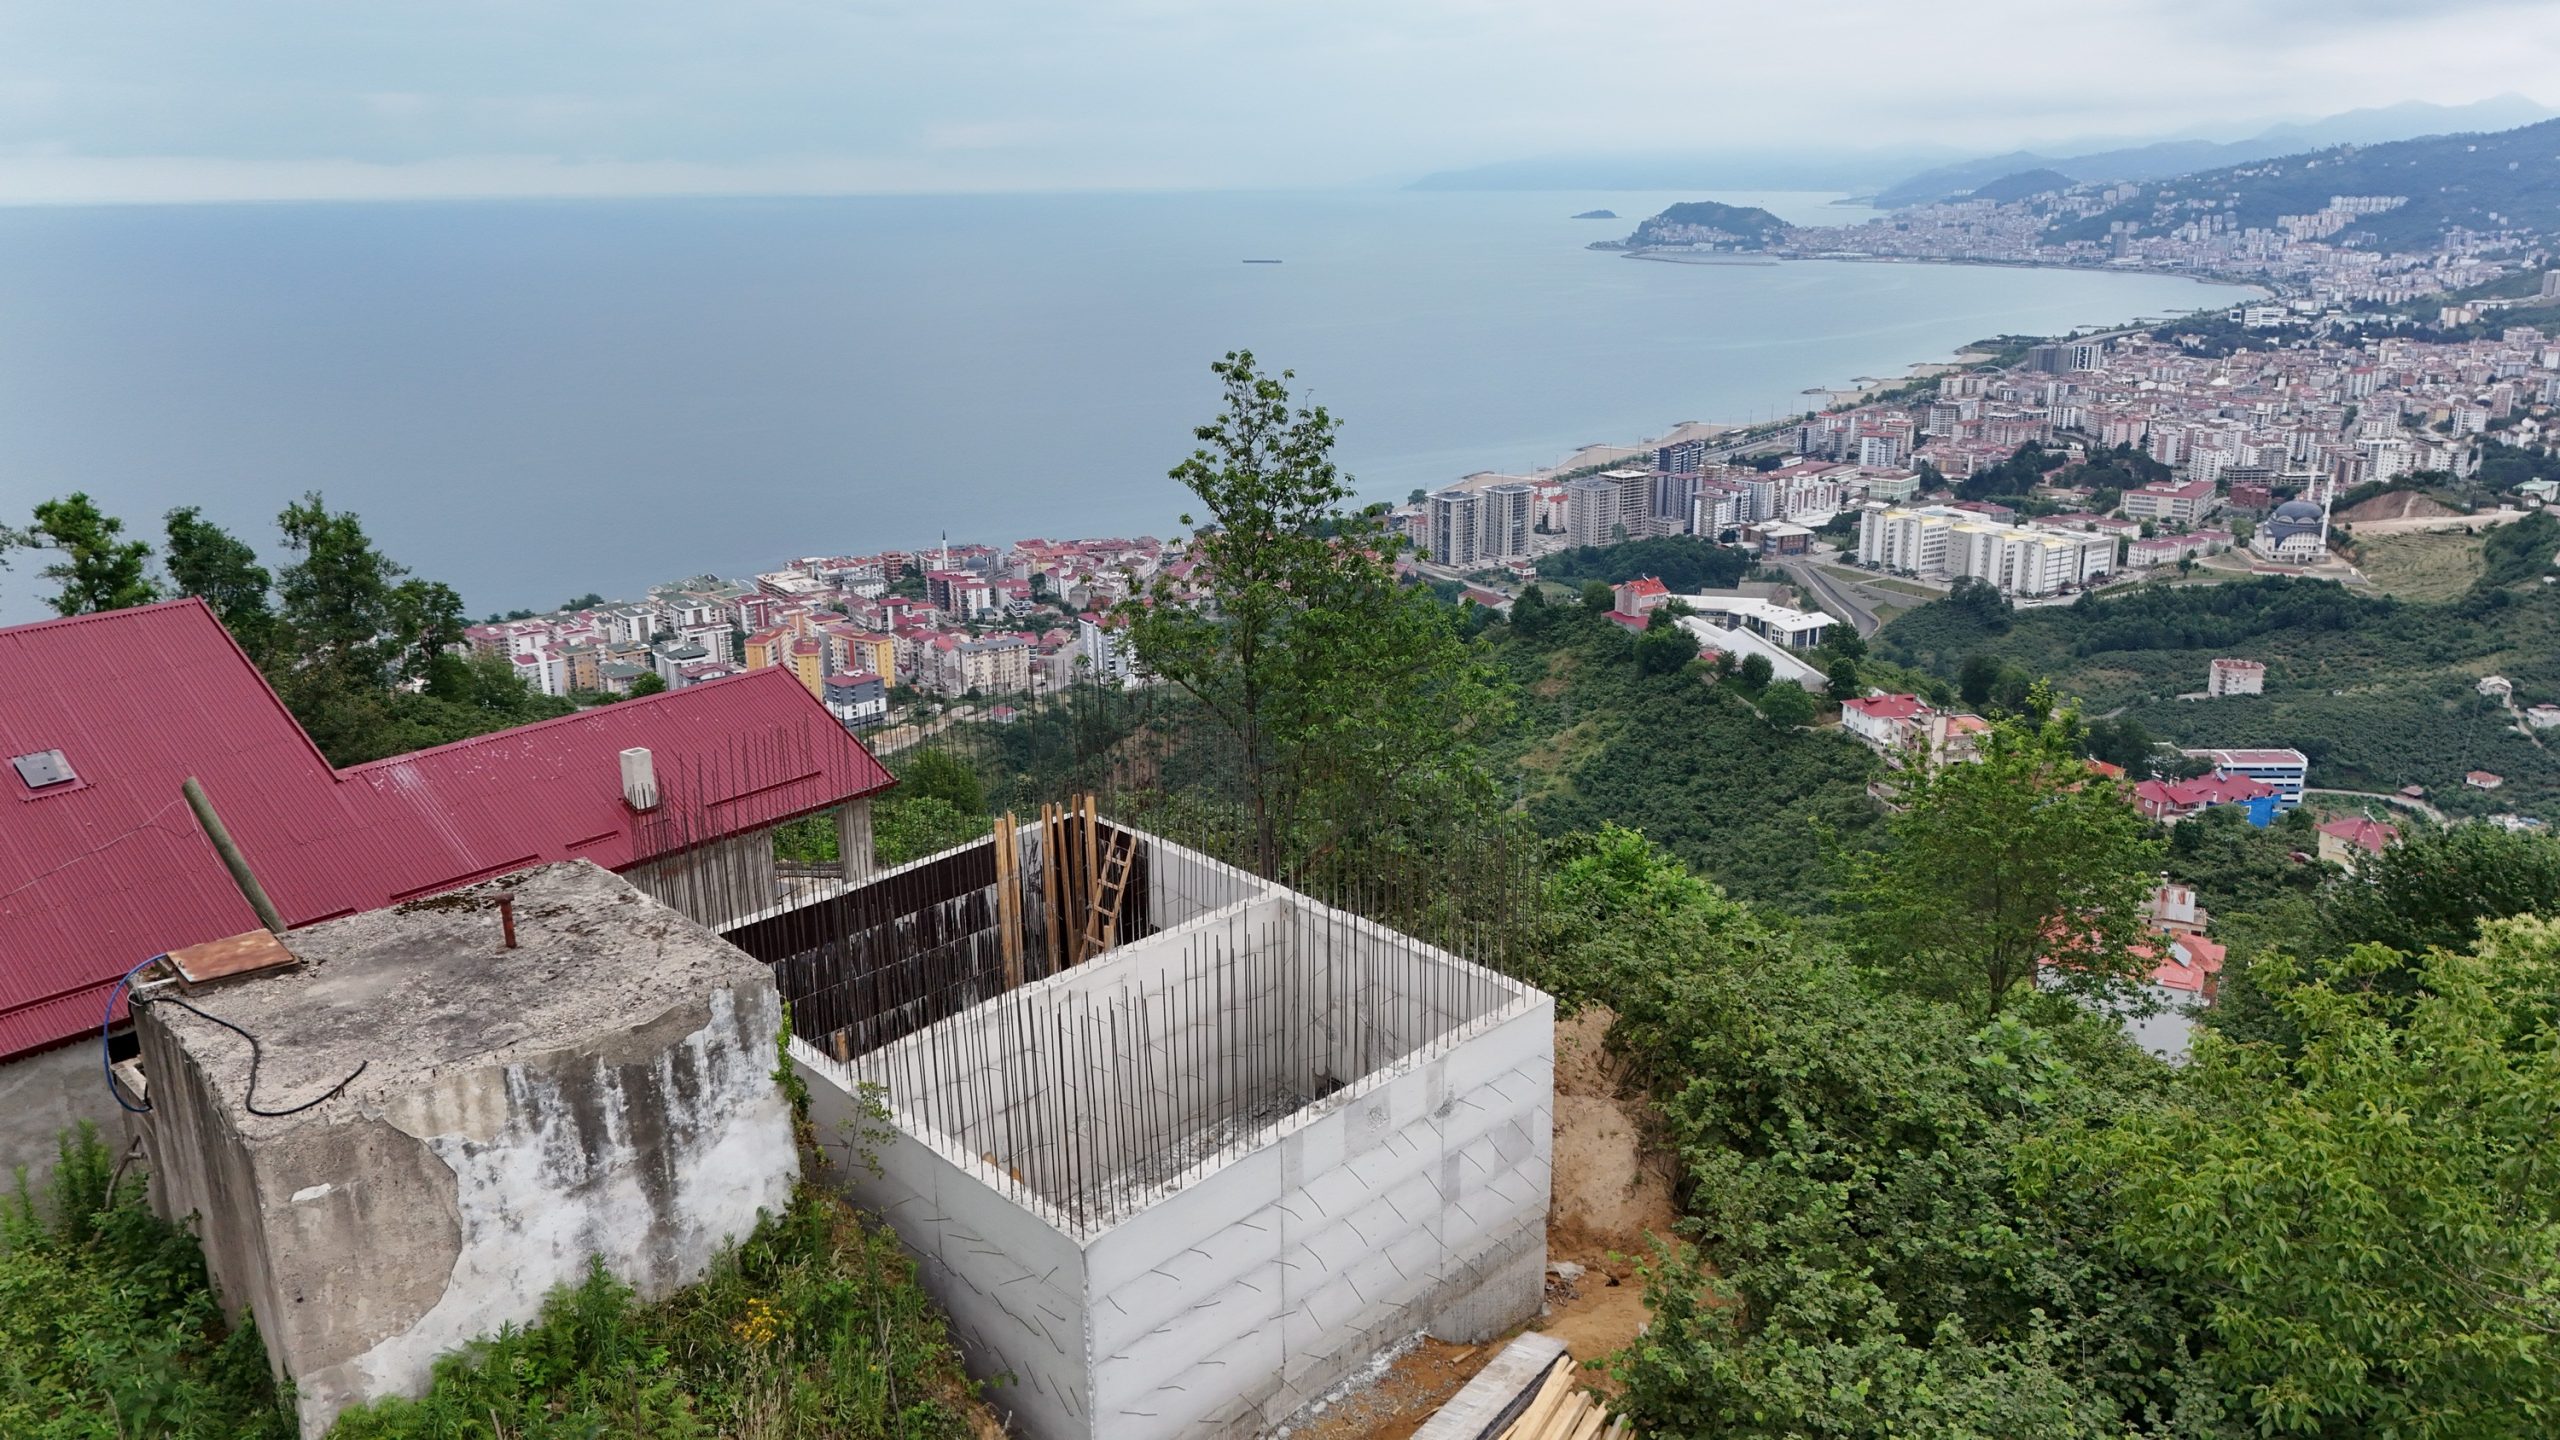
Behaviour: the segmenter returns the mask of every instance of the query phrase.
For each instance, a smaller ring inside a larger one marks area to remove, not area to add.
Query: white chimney
[[[647,747],[633,747],[621,751],[619,756],[622,790],[626,802],[633,810],[645,812],[656,808],[660,802],[660,795],[654,772],[653,753]]]

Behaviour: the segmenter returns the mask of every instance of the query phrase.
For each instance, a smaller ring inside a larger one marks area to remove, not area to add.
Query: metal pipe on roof
[[[190,775],[182,786],[186,800],[243,896],[269,932],[281,935],[288,928],[210,801],[201,783]]]

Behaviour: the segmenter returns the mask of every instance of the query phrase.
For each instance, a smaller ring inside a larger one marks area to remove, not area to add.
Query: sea
[[[306,491],[358,513],[383,550],[418,574],[455,584],[475,614],[642,590],[700,572],[745,575],[800,556],[1030,537],[1177,533],[1188,496],[1166,476],[1219,405],[1211,361],[1242,347],[1343,421],[1338,456],[1365,495],[1395,498],[1475,472],[1549,466],[1587,443],[1633,443],[1687,420],[1748,422],[1819,405],[1806,389],[1899,374],[1994,333],[2049,333],[2228,304],[2254,291],[2147,274],[1875,263],[1671,264],[1586,249],[1682,198],[1761,205],[1796,223],[1856,221],[1872,213],[1822,193],[1233,193],[126,206],[0,209],[0,523],[22,523],[36,501],[78,489],[153,537],[168,508],[196,504],[276,560],[275,514]],[[0,620],[40,615],[39,556],[0,574]]]

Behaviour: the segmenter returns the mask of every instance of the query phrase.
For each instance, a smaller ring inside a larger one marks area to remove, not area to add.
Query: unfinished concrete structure
[[[1480,1342],[1536,1314],[1542,1297],[1550,1165],[1552,1001],[1541,993],[1412,939],[1141,833],[1110,826],[1138,849],[1146,904],[1119,947],[1008,988],[967,963],[868,993],[863,1023],[814,1032],[795,1017],[794,1061],[811,1084],[822,1145],[839,1153],[828,1179],[889,1222],[916,1255],[974,1374],[1013,1377],[993,1399],[1039,1440],[1263,1435],[1413,1333]],[[890,1123],[874,1125],[864,1097],[884,1097]],[[951,945],[975,932],[966,924],[933,933]]]
[[[163,1213],[195,1220],[225,1312],[253,1311],[276,1373],[297,1385],[303,1433],[318,1436],[344,1406],[383,1395],[422,1393],[435,1358],[505,1324],[531,1321],[551,1288],[583,1280],[592,1257],[651,1299],[699,1278],[723,1246],[787,1203],[798,1169],[787,1108],[772,1078],[783,1015],[768,968],[611,874],[583,861],[553,864],[470,889],[296,930],[282,938],[298,965],[207,987],[144,984],[134,1006],[151,1111],[141,1123]]]

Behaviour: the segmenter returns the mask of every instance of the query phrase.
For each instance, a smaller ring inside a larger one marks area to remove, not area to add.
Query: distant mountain
[[[1640,223],[1634,233],[1614,248],[1701,247],[1736,250],[1758,250],[1783,237],[1791,228],[1775,214],[1757,207],[1739,207],[1718,202],[1701,201],[1677,203]]]
[[[2005,203],[2056,190],[2068,189],[2076,183],[2071,177],[2049,168],[2038,168],[2007,175],[1970,192],[1969,198]]]
[[[1560,155],[1501,162],[1431,173],[1411,182],[1406,188],[1421,191],[1809,190],[1867,193],[1919,168],[1944,163],[1962,153],[1945,147],[1897,147],[1877,150],[1797,150],[1754,153],[1696,152]]]
[[[2158,234],[2198,218],[2223,217],[2243,228],[2272,228],[2280,215],[2314,215],[2337,196],[2398,198],[2402,203],[2351,219],[2333,238],[2335,243],[2388,251],[2429,249],[2454,227],[2483,231],[2514,229],[2560,235],[2560,119],[2498,132],[2442,135],[2363,146],[2349,145],[2266,159],[2142,184],[2134,196],[2104,213],[2070,222],[2048,233],[2049,241],[2101,240],[2121,222],[2140,234]]]
[[[2025,151],[1944,165],[1912,176],[1877,192],[1873,203],[1884,208],[1898,208],[1976,193],[1982,186],[2023,171],[2048,168],[2078,182],[2148,181],[2338,145],[2366,145],[2437,134],[2508,129],[2551,118],[2556,112],[2526,97],[2510,94],[2458,107],[2415,102],[2351,111],[2313,121],[2277,124],[2245,139],[2227,142],[2181,139],[2056,157]]]

